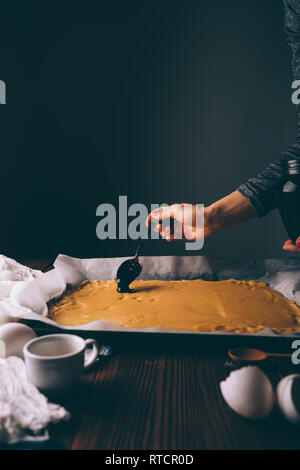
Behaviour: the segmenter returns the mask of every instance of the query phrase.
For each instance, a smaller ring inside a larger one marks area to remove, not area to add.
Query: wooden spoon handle
[[[277,353],[267,353],[268,356],[283,357],[291,357],[292,355],[293,354]]]

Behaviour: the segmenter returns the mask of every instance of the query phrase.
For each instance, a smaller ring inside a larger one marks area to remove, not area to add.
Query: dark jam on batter
[[[292,240],[293,244],[300,235],[300,159],[288,160],[287,177],[283,186],[279,194],[279,203],[278,205],[282,220],[289,237]]]

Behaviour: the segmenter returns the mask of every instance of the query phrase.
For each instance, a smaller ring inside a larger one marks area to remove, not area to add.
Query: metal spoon
[[[139,245],[135,254],[134,258],[125,261],[119,266],[116,277],[117,286],[117,291],[121,293],[125,293],[126,292],[131,293],[135,291],[129,288],[130,283],[137,278],[140,274],[142,270],[142,264],[139,258],[139,253],[143,244],[143,239]]]
[[[142,270],[142,264],[139,258],[139,253],[143,245],[144,240],[141,240],[136,252],[134,258],[125,261],[119,266],[116,277],[117,286],[117,291],[121,293],[129,292],[131,293],[135,291],[129,288],[130,283],[138,277]],[[171,234],[174,233],[174,219],[170,219]],[[162,208],[158,208],[157,211],[158,212],[162,211]],[[162,225],[162,220],[157,222]]]
[[[291,354],[277,353],[270,353],[256,349],[251,348],[247,348],[239,347],[241,348],[236,348],[228,350],[228,354],[232,359],[240,361],[260,361],[264,360],[269,357],[291,357]]]

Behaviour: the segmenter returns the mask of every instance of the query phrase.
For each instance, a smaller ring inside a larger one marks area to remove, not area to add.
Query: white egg
[[[291,374],[281,379],[277,386],[276,391],[276,395],[278,406],[284,416],[291,422],[295,424],[300,424],[300,374]]]
[[[244,417],[256,420],[261,419],[269,415],[273,408],[275,401],[275,394],[271,383],[267,376],[256,366],[247,366],[240,369],[232,371],[226,380],[222,381],[220,384],[221,392],[227,404],[236,412]]]
[[[23,346],[30,340],[36,337],[35,332],[31,328],[26,325],[19,323],[7,323],[0,326],[0,333],[1,349],[2,357],[7,357],[12,355],[18,357],[23,358]]]

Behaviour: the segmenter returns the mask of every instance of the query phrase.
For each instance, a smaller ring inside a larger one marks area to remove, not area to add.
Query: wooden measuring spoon
[[[241,348],[236,348],[228,350],[228,354],[232,359],[240,361],[260,361],[264,360],[269,357],[291,357],[291,354],[277,353],[270,353],[256,349],[243,347],[239,347]]]

